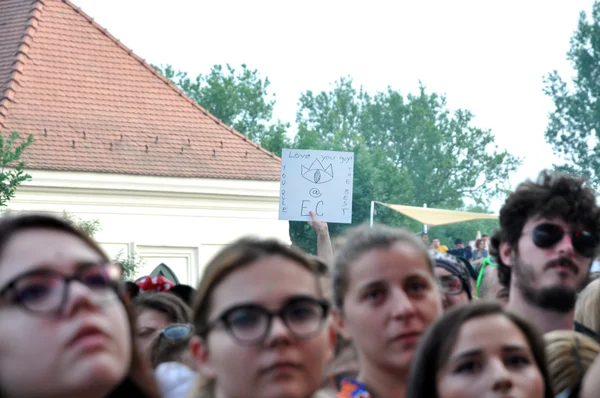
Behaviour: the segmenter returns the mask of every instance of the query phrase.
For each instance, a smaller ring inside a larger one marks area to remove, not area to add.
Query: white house
[[[35,143],[23,154],[33,180],[21,186],[9,206],[15,211],[69,213],[84,219],[98,219],[102,229],[95,237],[111,255],[136,252],[146,261],[139,275],[172,271],[181,283],[195,284],[207,260],[222,246],[243,235],[274,237],[289,242],[288,222],[278,220],[280,159],[222,123],[188,98],[170,82],[70,2],[65,0],[2,0],[0,6],[0,129],[4,133],[12,131],[35,135]]]

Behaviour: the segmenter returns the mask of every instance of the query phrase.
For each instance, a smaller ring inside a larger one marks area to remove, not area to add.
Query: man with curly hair
[[[598,255],[600,244],[600,209],[597,204],[595,191],[590,188],[584,180],[553,171],[542,171],[536,180],[523,182],[508,197],[500,212],[500,228],[491,239],[491,252],[498,262],[498,276],[501,283],[510,290],[508,308],[528,318],[544,333],[554,330],[574,329],[597,338],[593,332],[574,322],[574,311],[577,294],[585,284],[589,274],[592,261]]]

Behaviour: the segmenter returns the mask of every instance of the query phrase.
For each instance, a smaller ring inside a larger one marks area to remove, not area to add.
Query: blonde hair
[[[595,333],[600,334],[600,279],[596,279],[587,286],[579,295],[576,303],[575,312],[575,321],[594,331]]]
[[[578,386],[597,355],[600,351],[600,346],[594,339],[574,331],[566,330],[557,330],[545,334],[544,339],[546,343],[545,349],[550,379],[554,392],[558,394],[568,388],[572,389]]]

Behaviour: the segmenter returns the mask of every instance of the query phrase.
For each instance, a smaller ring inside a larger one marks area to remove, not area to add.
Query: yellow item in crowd
[[[431,249],[434,251],[445,253],[448,251],[448,247],[445,245],[441,245],[436,249]]]

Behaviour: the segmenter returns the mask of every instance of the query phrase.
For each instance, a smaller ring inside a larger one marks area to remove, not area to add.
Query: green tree
[[[6,135],[0,131],[0,142],[1,164],[2,168],[0,174],[0,207],[6,206],[9,200],[13,198],[16,192],[17,187],[26,181],[31,180],[31,176],[25,172],[26,163],[20,160],[24,150],[34,142],[34,136],[30,135],[23,139],[20,134],[14,131],[10,134]]]
[[[286,134],[289,125],[278,120],[272,121],[275,96],[268,93],[270,82],[268,78],[262,78],[257,70],[251,70],[243,63],[239,71],[228,64],[224,67],[220,65],[214,65],[208,74],[204,75],[200,74],[194,79],[190,78],[186,72],[176,71],[169,65],[155,68],[180,88],[184,93],[225,123],[279,156],[283,147],[289,147],[290,141]]]
[[[587,177],[596,190],[600,189],[600,1],[594,1],[591,14],[592,20],[588,20],[585,12],[581,12],[576,30],[570,41],[570,48],[566,55],[574,70],[574,76],[570,85],[562,79],[556,70],[548,74],[544,80],[545,84],[544,93],[553,99],[554,109],[549,116],[549,120],[545,135],[546,141],[553,146],[554,151],[565,159],[566,163],[554,166],[560,170]]]
[[[125,255],[121,250],[113,260],[115,264],[117,264],[121,266],[123,270],[123,276],[122,276],[124,280],[130,280],[135,277],[136,274],[139,270],[146,263],[136,252],[129,254]]]
[[[89,220],[83,219],[70,213],[63,209],[62,219],[88,235],[93,238],[96,234],[102,230],[101,225],[99,220],[95,219]]]
[[[299,131],[294,142],[296,148],[341,150],[355,152],[353,208],[353,224],[366,222],[370,215],[370,200],[451,209],[465,208],[465,199],[485,207],[492,198],[505,192],[505,184],[510,174],[520,164],[520,160],[507,152],[498,150],[491,131],[472,126],[473,115],[467,110],[450,111],[443,96],[428,92],[422,85],[418,93],[405,96],[390,88],[372,95],[355,86],[350,78],[342,78],[333,85],[330,91],[316,94],[310,91],[301,95],[297,119]],[[419,232],[423,228],[420,224],[389,209],[379,207],[376,221],[391,225],[402,225]],[[314,252],[314,235],[304,223],[292,222],[290,226],[292,242],[306,250]],[[345,225],[333,225],[329,228],[333,237],[344,229]]]

